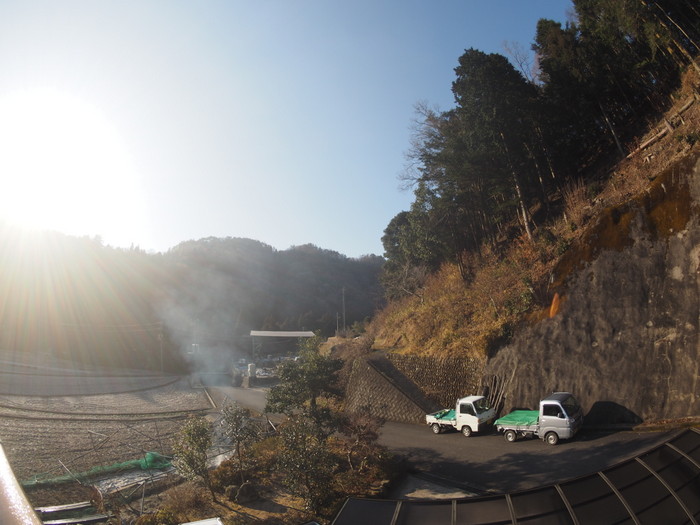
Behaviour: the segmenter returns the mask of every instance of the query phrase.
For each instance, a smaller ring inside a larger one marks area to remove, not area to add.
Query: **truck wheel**
[[[470,437],[472,433],[472,432],[471,428],[467,425],[464,425],[461,430],[462,434],[466,437]]]
[[[431,426],[431,428],[434,434],[440,434],[442,431],[440,424],[434,423]]]
[[[506,441],[511,443],[516,441],[517,437],[516,432],[512,430],[507,430],[504,435]]]
[[[558,444],[559,440],[559,439],[558,435],[554,432],[550,432],[545,435],[545,441],[550,445],[554,445]]]

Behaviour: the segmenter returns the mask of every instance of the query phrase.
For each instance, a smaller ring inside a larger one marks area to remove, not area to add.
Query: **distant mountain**
[[[49,354],[79,363],[160,369],[162,359],[166,369],[180,368],[197,354],[193,349],[217,353],[226,364],[234,357],[251,355],[250,330],[309,330],[328,335],[369,318],[380,304],[381,294],[378,278],[384,260],[376,255],[355,259],[308,244],[280,252],[261,242],[239,238],[209,238],[184,242],[163,254],[148,254],[138,249],[116,249],[104,246],[97,238],[77,238],[53,232],[24,233],[5,225],[0,226],[0,256],[3,270],[0,279],[0,350],[24,355]],[[294,349],[294,341],[281,341],[280,350]]]

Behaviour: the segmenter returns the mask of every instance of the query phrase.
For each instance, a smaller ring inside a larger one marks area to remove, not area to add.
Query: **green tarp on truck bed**
[[[498,419],[494,423],[494,425],[513,426],[530,426],[538,424],[539,411],[535,410],[515,410],[509,414]]]
[[[437,419],[447,421],[456,419],[455,418],[455,409],[443,409],[443,410],[430,414],[433,416]]]

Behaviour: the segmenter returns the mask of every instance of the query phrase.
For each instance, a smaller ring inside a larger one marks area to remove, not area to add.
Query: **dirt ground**
[[[84,472],[92,468],[142,458],[147,451],[170,454],[172,438],[189,413],[208,410],[211,406],[203,391],[193,391],[185,381],[179,380],[169,385],[142,392],[73,396],[32,397],[0,395],[0,440],[17,478],[22,482],[34,479],[43,480],[68,474]]]
[[[23,483],[30,502],[35,506],[59,505],[89,499],[93,490],[78,483],[42,483],[48,480],[79,475],[91,469],[143,458],[146,452],[171,453],[173,438],[189,413],[208,411],[213,407],[204,390],[193,388],[185,378],[148,375],[135,371],[75,370],[71,365],[44,358],[30,362],[0,353],[0,442],[18,480]]]
[[[76,369],[69,363],[62,363],[48,356],[33,357],[31,362],[0,352],[0,442],[18,480],[22,483],[30,503],[35,507],[67,504],[91,500],[117,510],[116,523],[130,523],[141,514],[154,512],[183,485],[183,480],[173,470],[131,470],[87,479],[80,475],[98,467],[106,467],[144,458],[147,452],[172,454],[172,443],[184,420],[192,413],[204,413],[214,420],[218,416],[208,392],[188,378],[150,374],[128,370],[113,371]],[[229,502],[213,503],[207,493],[202,497],[205,502],[198,510],[202,517],[229,516],[239,522],[284,523],[285,516],[301,514],[299,501],[270,484],[261,491],[262,499],[242,507]],[[182,493],[192,494],[192,487]],[[192,519],[202,519],[194,513]]]

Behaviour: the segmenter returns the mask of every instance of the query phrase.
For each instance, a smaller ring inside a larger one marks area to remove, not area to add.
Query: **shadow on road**
[[[434,436],[436,440],[445,439],[445,443],[436,443],[436,447],[411,447],[394,450],[405,457],[411,468],[452,480],[457,488],[469,487],[476,491],[503,492],[513,492],[561,482],[603,470],[655,446],[669,438],[669,433],[655,433],[641,434],[618,432],[589,431],[581,433],[572,441],[565,441],[556,446],[550,446],[538,439],[522,439],[512,443],[506,443],[501,434],[476,435],[467,439],[457,433]],[[446,453],[440,450],[445,448],[450,450]]]

